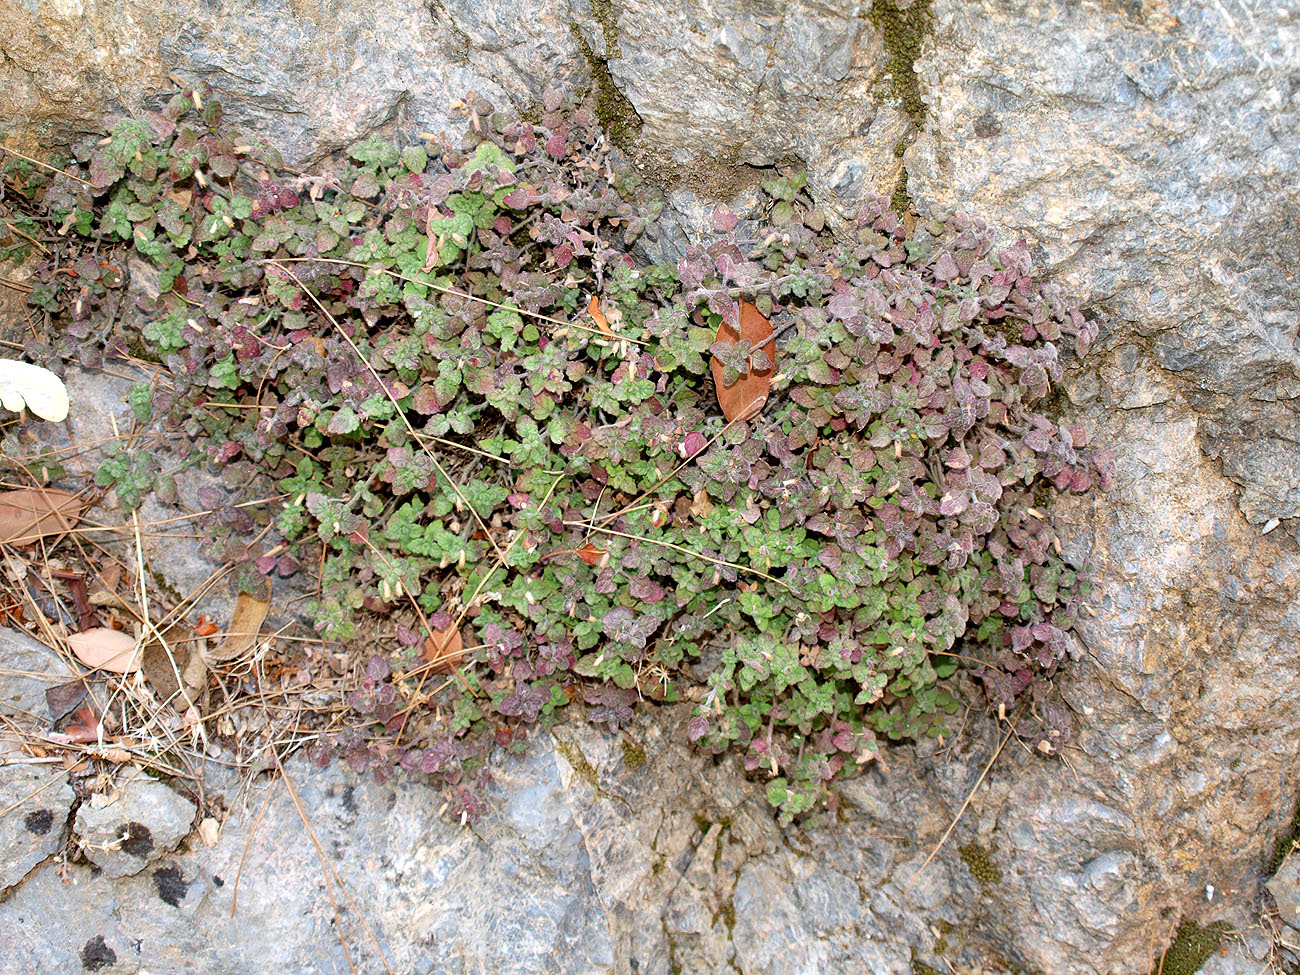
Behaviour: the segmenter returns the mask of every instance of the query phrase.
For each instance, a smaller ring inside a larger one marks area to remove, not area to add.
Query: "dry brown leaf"
[[[598,548],[589,540],[580,548],[574,552],[586,563],[593,566],[599,564],[607,555],[606,551]]]
[[[51,489],[19,489],[0,493],[0,543],[17,544],[29,544],[47,536],[61,534],[76,524],[87,503],[81,498],[67,492]]]
[[[758,414],[767,400],[776,366],[776,354],[775,341],[770,321],[751,303],[740,301],[739,330],[723,321],[714,340],[718,342],[734,343],[743,339],[748,340],[753,348],[761,348],[769,360],[768,368],[760,370],[751,368],[745,375],[741,376],[730,386],[724,385],[724,366],[715,356],[712,361],[712,372],[719,404],[727,421],[746,420]]]
[[[445,630],[434,629],[432,635],[426,638],[421,655],[423,659],[431,664],[429,670],[434,673],[450,673],[466,655],[461,633],[454,624]]]
[[[215,661],[229,661],[244,655],[255,645],[260,629],[268,614],[270,605],[269,601],[244,593],[239,593],[227,637],[223,644],[210,654],[210,658]]]
[[[588,307],[588,312],[598,327],[602,334],[611,338],[616,338],[615,334],[610,327],[607,319],[600,307],[598,296],[593,296]]]
[[[164,630],[161,641],[155,638],[147,641],[142,651],[141,668],[159,698],[165,702],[170,701],[179,709],[183,702],[177,695],[183,690],[183,701],[189,703],[196,698],[198,689],[203,685],[207,672],[201,653],[196,652],[198,645],[192,636],[192,628],[185,621],[177,621]],[[178,674],[181,682],[177,682]]]
[[[706,489],[701,489],[694,495],[689,507],[689,513],[699,519],[703,519],[708,517],[715,507],[709,498]]]
[[[62,733],[71,743],[86,743],[99,742],[98,728],[99,719],[92,707],[87,706],[81,708],[74,713],[72,722],[67,725]]]
[[[219,839],[220,831],[220,824],[216,818],[210,816],[205,818],[199,823],[198,832],[199,837],[206,846],[211,847],[215,847]]]
[[[589,565],[596,566],[608,557],[607,551],[599,549],[588,539],[580,549],[574,549],[558,550],[543,556],[543,560],[570,555],[576,555]]]
[[[45,694],[52,721],[57,722],[66,716],[79,706],[87,694],[87,684],[81,680],[73,680],[47,689]]]
[[[98,627],[71,635],[67,639],[68,644],[76,656],[86,667],[123,674],[139,669],[140,654],[136,639],[126,632],[103,627]]]

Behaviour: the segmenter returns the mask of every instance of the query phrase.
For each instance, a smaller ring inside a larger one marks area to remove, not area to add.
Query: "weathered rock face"
[[[1071,945],[1102,971],[1142,970],[1157,912],[1231,918],[1255,888],[1260,857],[1294,795],[1300,696],[1300,562],[1297,558],[1300,383],[1297,187],[1297,13],[1273,7],[1145,3],[1114,6],[987,4],[936,5],[936,29],[919,69],[932,120],[906,158],[913,198],[927,205],[962,205],[1037,245],[1039,258],[1107,328],[1104,351],[1069,383],[1066,392],[1121,461],[1116,489],[1090,510],[1069,513],[1079,551],[1090,551],[1102,577],[1084,633],[1085,654],[1063,686],[1080,732],[1065,779],[1041,769],[1016,780],[1000,822],[1022,865],[1008,885],[1015,918],[1041,917],[1054,937],[1019,942],[1027,962],[1062,971]],[[1282,519],[1289,534],[1260,534],[1269,519]]]
[[[1160,369],[1165,384],[1182,393],[1198,416],[1198,440],[1240,490],[1239,506],[1253,526],[1288,518],[1291,535],[1300,540],[1300,353],[1295,345],[1300,286],[1295,270],[1300,231],[1300,197],[1295,176],[1300,154],[1300,13],[1285,4],[1209,4],[1157,2],[1105,5],[987,3],[936,5],[937,22],[927,58],[918,65],[933,117],[924,137],[906,154],[913,196],[926,205],[961,205],[1040,246],[1041,259],[1085,303],[1133,341],[1144,367]]]
[[[363,783],[339,764],[321,772],[296,759],[288,765],[288,780],[311,825],[308,831],[287,784],[258,780],[247,786],[215,765],[205,794],[232,807],[215,845],[192,844],[121,877],[77,864],[43,863],[0,904],[0,919],[9,935],[0,944],[0,968],[48,973],[178,971],[188,964],[233,975],[258,975],[269,970],[344,972],[349,952],[359,971],[381,970],[376,943],[395,972],[642,973],[781,973],[870,972],[874,975],[911,975],[914,962],[973,965],[990,957],[987,936],[998,906],[992,878],[960,861],[954,846],[918,874],[926,850],[899,839],[942,831],[952,808],[928,761],[904,754],[890,775],[873,774],[849,786],[841,815],[830,829],[778,830],[760,787],[739,776],[734,765],[700,762],[685,743],[686,707],[641,717],[619,737],[582,725],[534,735],[524,760],[497,757],[491,812],[470,828],[438,816],[421,785]],[[974,779],[979,766],[948,758],[943,765],[954,789]],[[57,834],[71,799],[60,793],[49,800]],[[330,863],[328,882],[315,841]]]
[[[652,764],[623,795],[603,778],[618,756],[589,759],[600,775],[591,803],[556,799],[582,785],[541,786],[537,762],[574,770],[546,745],[518,772],[503,767],[499,810],[525,857],[485,856],[474,838],[440,825],[410,842],[480,857],[506,876],[482,897],[519,897],[537,877],[541,931],[529,944],[574,946],[565,971],[665,970],[670,957],[688,971],[813,971],[908,971],[912,956],[940,967],[928,923],[995,945],[1007,958],[1043,972],[1142,973],[1179,916],[1240,923],[1259,886],[1262,855],[1294,803],[1300,698],[1300,356],[1297,348],[1300,224],[1300,12],[1294,4],[1157,0],[1092,4],[933,0],[927,36],[899,39],[870,4],[571,0],[205,4],[0,2],[0,18],[12,28],[0,42],[0,126],[46,143],[93,124],[109,105],[136,106],[171,73],[211,83],[235,119],[305,161],[375,130],[413,134],[446,126],[445,103],[470,89],[526,107],[549,85],[594,77],[610,114],[636,112],[641,162],[681,186],[680,201],[732,194],[754,178],[750,167],[802,162],[831,217],[848,215],[864,193],[905,185],[919,207],[961,206],[1033,245],[1039,262],[1105,326],[1096,356],[1065,385],[1070,403],[1119,457],[1119,483],[1104,500],[1065,508],[1074,551],[1091,555],[1101,574],[1079,657],[1061,690],[1076,714],[1068,770],[1006,753],[979,792],[956,839],[991,850],[1002,881],[980,887],[950,849],[903,897],[902,865],[935,840],[973,785],[994,744],[986,728],[956,765],[906,758],[850,789],[842,828],[793,840],[776,832],[757,804],[724,831],[682,822],[681,810],[706,812],[692,790],[715,790],[740,808],[746,786],[714,768],[690,788]],[[493,941],[456,941],[481,924],[525,936],[507,914],[475,914],[447,883],[456,857],[444,852],[427,874],[382,873],[366,887],[381,904],[407,882],[421,888],[406,915],[434,925],[472,967],[500,965]],[[920,40],[915,73],[926,114],[918,127],[897,97],[898,50]],[[361,833],[382,829],[384,793],[359,787]],[[555,854],[540,852],[541,822],[569,830]],[[389,932],[415,960],[414,929]],[[582,730],[584,753],[614,746]]]

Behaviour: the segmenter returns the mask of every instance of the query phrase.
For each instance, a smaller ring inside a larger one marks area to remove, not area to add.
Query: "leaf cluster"
[[[1065,560],[1042,499],[1046,490],[1086,492],[1107,478],[1110,458],[1087,450],[1086,433],[1043,412],[1066,349],[1085,350],[1096,329],[1032,276],[1027,246],[996,247],[992,230],[961,213],[935,214],[910,236],[881,199],[835,236],[805,199],[801,176],[769,180],[767,212],[742,219],[720,206],[713,241],[667,266],[647,263],[636,245],[662,207],[621,171],[590,107],[551,93],[538,123],[510,120],[471,98],[472,127],[462,143],[427,149],[365,139],[317,176],[286,173],[272,149],[227,130],[204,92],[182,92],[155,114],[118,122],[102,142],[77,149],[65,177],[9,165],[5,185],[25,199],[31,227],[59,228],[58,254],[38,258],[34,303],[59,329],[54,353],[81,356],[103,313],[121,322],[98,346],[108,355],[142,354],[165,364],[169,382],[138,390],[132,402],[222,475],[226,490],[206,499],[215,554],[239,562],[243,583],[320,564],[320,597],[312,609],[322,636],[346,641],[363,612],[392,618],[395,637],[348,700],[370,723],[333,744],[356,768],[436,776],[470,815],[485,747],[517,744],[525,729],[581,698],[591,718],[617,730],[641,700],[697,700],[689,736],[705,749],[738,749],[787,819],[813,808],[887,740],[946,733],[958,652],[970,655],[993,703],[1008,704],[1052,675],[1066,655],[1086,576]],[[777,371],[760,414],[728,423],[718,406],[710,367],[733,379],[772,367],[767,345],[717,339],[739,331],[742,298],[774,323]],[[455,678],[430,682],[418,654],[422,627],[460,627],[471,656]],[[133,505],[153,474],[148,461],[112,456],[100,476]],[[1048,751],[1067,733],[1057,714],[1042,736]],[[282,497],[269,520],[241,502]],[[261,527],[258,547],[239,533]]]

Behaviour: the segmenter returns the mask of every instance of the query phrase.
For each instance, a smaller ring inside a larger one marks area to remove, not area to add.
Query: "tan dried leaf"
[[[270,601],[244,593],[239,593],[230,626],[223,644],[209,654],[211,660],[221,662],[229,661],[245,655],[254,647],[261,628],[269,611]]]
[[[195,644],[186,640],[192,629],[183,620],[168,627],[162,634],[162,639],[152,638],[147,640],[142,648],[141,666],[154,691],[162,701],[169,701],[181,689],[176,677],[183,675]]]
[[[198,834],[201,841],[208,847],[213,847],[218,843],[220,832],[220,824],[216,818],[212,817],[206,817],[200,823],[198,827]]]
[[[0,543],[17,544],[29,544],[47,536],[60,534],[75,526],[87,503],[81,498],[67,492],[51,489],[20,489],[0,493]]]
[[[141,655],[137,640],[128,633],[103,627],[98,627],[68,636],[67,641],[74,654],[86,667],[123,674],[133,672],[139,668]]]

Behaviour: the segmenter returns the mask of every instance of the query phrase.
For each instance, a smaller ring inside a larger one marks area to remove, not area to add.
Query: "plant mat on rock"
[[[694,701],[690,738],[705,749],[738,749],[786,821],[835,800],[834,782],[877,757],[880,741],[949,734],[959,673],[975,677],[994,706],[1029,705],[1018,731],[1036,750],[1055,755],[1068,735],[1066,712],[1047,693],[1087,589],[1086,572],[1066,559],[1047,507],[1053,491],[1087,492],[1108,478],[1110,458],[1087,450],[1087,431],[1043,413],[1066,352],[1085,350],[1097,328],[1032,276],[1027,244],[997,247],[991,229],[959,212],[929,215],[910,232],[879,199],[834,234],[795,174],[772,174],[761,210],[712,213],[713,236],[669,264],[653,264],[643,246],[663,207],[624,174],[589,105],[548,91],[539,124],[516,121],[473,96],[461,104],[469,129],[458,144],[397,147],[372,136],[312,175],[287,171],[271,147],[228,130],[206,92],[186,90],[48,169],[17,159],[4,167],[12,257],[33,262],[29,354],[43,363],[156,362],[129,399],[169,447],[221,479],[200,494],[208,549],[240,590],[256,594],[269,578],[316,577],[310,614],[322,644],[302,644],[309,681],[330,673],[331,646],[374,626],[374,644],[346,697],[346,729],[312,743],[318,761],[340,756],[360,771],[429,777],[462,819],[480,811],[488,750],[521,747],[528,730],[581,701],[591,719],[618,730],[641,701]],[[148,489],[172,490],[174,475],[109,443],[97,480],[131,510]]]

